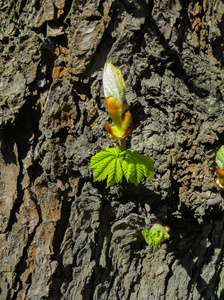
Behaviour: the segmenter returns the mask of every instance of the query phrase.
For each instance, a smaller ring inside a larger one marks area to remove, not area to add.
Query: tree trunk
[[[214,182],[216,166],[215,157],[217,151],[224,142],[224,85],[223,81],[224,51],[224,0],[91,0],[87,1],[81,0],[2,0],[0,4],[1,31],[0,36],[1,53],[0,64],[1,79],[0,86],[1,103],[0,118],[0,184],[1,188],[0,249],[0,299],[62,299],[66,300],[169,299],[224,299],[223,235],[224,221],[222,204],[214,204],[222,198]],[[93,173],[88,168],[92,156],[106,147],[115,147],[114,141],[105,139],[104,123],[109,119],[106,109],[103,92],[102,75],[104,64],[110,61],[121,70],[126,82],[127,92],[126,98],[130,106],[134,122],[134,130],[127,142],[128,147],[152,158],[155,166],[154,179],[144,179],[138,187],[124,181],[107,189],[105,182],[93,182]],[[154,248],[146,243],[140,231],[149,227],[158,220],[170,227],[170,240]]]

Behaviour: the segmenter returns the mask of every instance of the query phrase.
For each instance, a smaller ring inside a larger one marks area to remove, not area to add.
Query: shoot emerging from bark
[[[110,117],[114,124],[112,127],[107,121],[105,127],[108,138],[119,141],[119,148],[105,148],[105,151],[102,151],[94,155],[91,160],[89,168],[95,170],[93,177],[94,181],[101,181],[107,179],[107,188],[114,184],[122,181],[123,176],[126,178],[127,182],[133,183],[137,186],[145,176],[148,178],[153,177],[154,167],[151,158],[142,155],[135,151],[126,150],[126,138],[132,131],[132,116],[127,102],[125,98],[126,94],[126,87],[125,82],[120,70],[117,68],[110,62],[105,64],[103,76],[103,82],[104,92],[107,110]]]

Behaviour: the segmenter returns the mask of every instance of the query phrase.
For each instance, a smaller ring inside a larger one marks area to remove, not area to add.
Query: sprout
[[[168,233],[169,229],[170,230],[168,226],[163,226],[159,224],[154,224],[151,229],[142,231],[142,235],[143,235],[146,241],[149,245],[155,246],[163,242],[170,237]]]
[[[125,101],[126,89],[125,82],[120,70],[113,66],[111,62],[105,64],[103,76],[103,81],[104,91],[107,109],[110,117],[114,123],[114,126],[109,125],[106,121],[105,127],[108,137],[118,141],[118,148],[105,148],[106,151],[101,151],[93,156],[90,163],[89,168],[94,170],[93,177],[94,181],[101,181],[107,179],[107,188],[115,184],[121,182],[123,177],[126,177],[127,182],[134,183],[137,187],[145,175],[148,178],[153,177],[154,169],[153,161],[148,157],[140,154],[136,151],[126,150],[126,136],[130,134],[132,130],[132,117],[126,99]]]

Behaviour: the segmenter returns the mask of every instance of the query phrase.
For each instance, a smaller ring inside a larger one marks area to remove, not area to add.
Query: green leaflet
[[[122,181],[123,174],[122,165],[122,159],[119,157],[115,159],[112,161],[108,174],[107,185],[106,189],[107,188],[111,186],[114,185],[114,184]]]
[[[154,168],[152,160],[144,155],[140,155],[137,151],[131,152],[133,151],[127,150],[123,151],[117,148],[105,148],[105,150],[98,153],[92,157],[89,168],[91,169],[95,169],[93,177],[94,177],[94,181],[101,181],[107,178],[107,188],[113,185],[113,184],[121,182],[124,174],[127,181],[133,183],[137,186],[141,181],[144,175],[148,178],[153,176]]]
[[[91,168],[95,169],[94,174],[94,181],[101,181],[107,178],[107,188],[115,183],[117,183],[121,181],[123,176],[123,173],[121,165],[121,161],[122,157],[120,157],[120,150],[116,148],[105,148],[106,151],[102,151],[93,156],[91,160],[89,168],[91,169]]]
[[[162,225],[156,224],[154,224],[150,230],[144,230],[142,231],[142,235],[143,235],[146,241],[149,245],[155,246],[161,243],[170,237],[169,235]]]
[[[137,186],[141,181],[144,175],[148,178],[153,176],[154,169],[153,162],[150,158],[143,155],[141,155],[136,151],[132,152],[130,151],[126,151],[126,152],[129,156],[123,161],[122,165],[125,177],[126,177],[127,182],[129,182],[133,183]]]

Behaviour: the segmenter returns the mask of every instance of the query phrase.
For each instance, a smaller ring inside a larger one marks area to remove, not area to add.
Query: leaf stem
[[[126,138],[124,138],[120,140],[119,143],[119,149],[122,150],[126,150]]]

